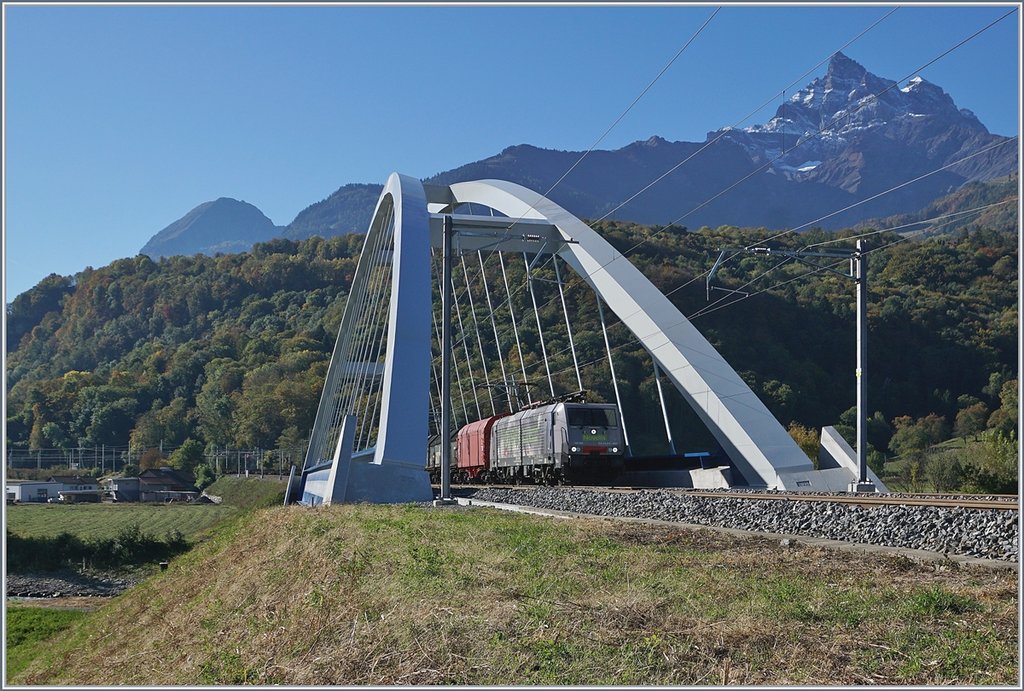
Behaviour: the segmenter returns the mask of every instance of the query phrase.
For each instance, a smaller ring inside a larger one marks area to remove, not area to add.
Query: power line
[[[608,266],[611,262],[632,252],[648,242],[666,229],[674,225],[690,214],[730,191],[743,182],[759,172],[765,169],[780,158],[810,140],[809,139],[822,133],[830,127],[832,127],[855,114],[865,107],[871,102],[909,78],[944,57],[990,28],[1014,12],[1012,10],[964,39],[912,72],[907,76],[893,83],[889,86],[878,93],[869,96],[862,99],[858,107],[839,118],[834,118],[817,130],[817,132],[805,134],[800,140],[791,147],[779,155],[751,173],[737,181],[725,189],[679,217],[675,220],[659,229],[631,247],[625,252],[617,255],[607,262],[593,271],[587,272],[586,276],[579,276],[578,274],[573,278],[576,280],[585,280]],[[910,181],[908,181],[861,201],[821,218],[799,227],[801,228],[827,218],[831,217],[849,209],[872,200],[925,178],[947,168],[957,165],[977,155],[984,153],[989,150],[1006,143],[1017,138],[1012,138],[990,146],[980,151],[965,157],[953,163],[944,165],[938,169]],[[693,158],[696,153],[686,159],[645,187],[641,192],[645,191],[682,165],[687,161]],[[892,14],[892,10],[862,32],[856,37],[843,46],[848,45],[878,24],[883,20]],[[529,281],[529,275],[526,276],[527,282],[520,286],[508,296],[502,304],[511,300],[514,294],[518,294]],[[675,288],[665,295],[669,295],[699,279],[699,275],[684,284]],[[610,212],[601,217],[597,222],[606,218],[612,213],[636,197],[635,195],[624,202]],[[726,134],[727,130],[714,140],[706,144],[697,152],[698,154]],[[775,238],[790,232],[795,232],[796,229],[791,229],[770,237],[768,240]],[[539,268],[543,268],[551,259],[550,256]],[[542,306],[549,304],[555,298],[553,297]],[[811,68],[811,72],[823,63],[819,63],[815,67]],[[840,51],[837,51],[828,57],[830,58]],[[708,309],[706,308],[701,313],[707,313]],[[755,277],[748,284],[759,278]],[[765,107],[763,105],[753,112]],[[566,287],[571,287],[567,282]],[[719,300],[716,304],[720,303],[723,300]],[[749,115],[742,120],[746,120]],[[798,81],[804,77],[800,77]],[[513,226],[509,226],[509,230]],[[714,304],[710,306],[714,308]]]
[[[640,100],[669,69],[676,60],[712,21],[722,8],[717,6],[715,10],[684,44],[657,74],[626,108],[603,132],[577,161],[570,166],[548,189],[543,195],[546,199],[556,187],[591,154],[596,147],[626,116]],[[497,246],[507,239],[511,230],[519,221],[523,220],[530,211],[534,211],[536,205],[532,205],[506,228],[504,233],[493,246]],[[494,248],[487,254],[494,253]]]
[[[882,91],[862,99],[858,107],[841,118],[834,118],[813,133],[806,134],[791,147],[731,185],[700,204],[668,224],[664,225],[653,233],[587,274],[586,278],[591,277],[621,257],[625,257],[689,215],[730,191],[746,180],[769,167],[777,160],[845,118],[850,117],[865,107],[871,98],[875,98],[899,84],[895,82]],[[718,141],[730,131],[726,128],[715,139],[708,142],[696,152],[677,164],[625,201],[592,223],[598,223],[680,167],[699,153]],[[781,90],[782,93],[861,37],[895,12],[895,8],[880,18],[823,60]],[[1008,13],[970,36],[911,73],[912,75],[943,57],[989,28],[996,23],[1010,14]],[[735,124],[733,128],[739,125],[772,101],[781,92],[777,92],[769,99]],[[578,274],[571,279],[577,281],[586,279]],[[543,268],[551,260],[550,257],[537,268]],[[525,287],[525,283],[512,292],[516,294]],[[908,75],[899,81],[906,81]]]
[[[979,35],[1015,12],[1014,9],[980,29],[950,48],[876,94],[864,97],[857,108],[839,117],[834,117],[815,132],[805,134],[795,144],[753,171],[664,226],[621,254],[623,258],[665,230],[677,224],[691,214],[707,205],[757,174],[763,171],[790,152],[865,108],[869,103],[904,82]],[[590,277],[620,257],[616,256],[587,275]],[[606,214],[595,222],[608,218]],[[791,231],[783,231],[774,238]],[[656,182],[664,178],[663,174]],[[667,172],[672,172],[677,166]]]
[[[843,242],[883,232],[892,232],[900,228],[927,223],[933,224],[918,231],[913,231],[898,239],[881,246],[867,250],[864,254],[871,254],[916,237],[927,232],[937,230],[956,222],[960,216],[972,213],[978,213],[993,207],[1013,202],[1015,198],[996,203],[926,219],[887,229],[831,240],[826,242]],[[849,260],[843,259],[833,264],[812,270],[723,304],[714,303],[698,310],[684,319],[690,321],[715,311],[728,307],[748,298],[770,291],[811,275],[840,265]],[[614,352],[635,344],[641,344],[644,338],[635,335],[628,340],[610,349]],[[749,285],[788,261],[788,259],[769,270],[761,273],[739,288],[741,289]],[[605,361],[605,355],[580,365],[580,370]],[[552,373],[553,377],[569,372],[569,367]],[[932,222],[943,219],[952,219],[947,222],[937,225]],[[677,322],[666,328],[672,328],[685,322]],[[553,354],[557,355],[563,353],[564,349]],[[669,292],[675,292],[678,288]],[[708,273],[704,272],[701,277]]]

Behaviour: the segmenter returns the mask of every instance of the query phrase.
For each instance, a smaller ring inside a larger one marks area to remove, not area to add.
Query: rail
[[[651,490],[667,491],[692,496],[726,499],[736,499],[756,501],[791,501],[824,502],[870,506],[893,505],[928,506],[940,508],[984,509],[1004,511],[1019,511],[1019,501],[1016,495],[981,495],[974,497],[931,494],[911,494],[861,495],[849,493],[837,494],[800,492],[754,491],[712,491],[673,487],[603,486],[562,486],[568,489],[623,493]],[[453,485],[453,488],[470,489],[496,488],[509,489],[510,485]],[[530,489],[541,485],[516,485],[515,489]]]

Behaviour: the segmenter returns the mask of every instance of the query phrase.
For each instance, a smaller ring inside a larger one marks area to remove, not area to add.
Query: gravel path
[[[752,501],[743,499],[689,496],[658,490],[645,490],[632,493],[614,493],[556,488],[507,489],[487,488],[473,492],[472,499],[612,517],[633,517],[792,535],[799,535],[1013,562],[1018,560],[1018,513],[1009,511],[889,505],[874,507],[794,500],[788,501]]]

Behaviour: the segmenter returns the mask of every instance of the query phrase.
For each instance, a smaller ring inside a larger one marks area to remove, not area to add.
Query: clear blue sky
[[[4,5],[5,133],[4,272],[7,302],[50,273],[68,274],[136,254],[149,237],[202,202],[226,195],[255,204],[278,225],[288,224],[300,210],[349,182],[383,182],[392,170],[423,178],[521,143],[566,150],[586,150],[710,15],[715,6],[531,7],[10,6]],[[599,147],[613,149],[656,134],[671,140],[703,141],[707,132],[735,122],[887,12],[891,6],[833,7],[727,6]],[[997,134],[1017,134],[1020,77],[1019,18],[1016,13],[922,72]],[[899,80],[1010,9],[1002,6],[903,7],[844,52],[877,75]],[[777,102],[744,124],[767,121]]]

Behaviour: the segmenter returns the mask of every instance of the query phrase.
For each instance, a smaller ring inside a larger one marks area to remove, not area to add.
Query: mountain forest
[[[364,236],[352,234],[329,238],[273,239],[240,254],[126,258],[70,277],[51,275],[7,305],[7,444],[15,450],[128,445],[139,451],[162,446],[277,448],[301,446],[308,437]],[[869,435],[871,464],[879,471],[894,455],[906,460],[954,436],[989,441],[970,448],[1003,461],[971,464],[972,458],[944,459],[963,466],[956,483],[982,491],[1016,491],[1018,230],[1015,213],[991,213],[963,219],[932,234],[876,232],[866,238],[869,250]],[[795,249],[818,243],[831,248],[853,247],[843,238],[872,231],[872,227],[780,235],[764,229],[655,227],[605,220],[593,226],[687,315],[812,456],[818,428],[831,424],[852,438],[855,410],[855,282],[835,273],[752,255],[739,256],[716,273],[714,285],[744,292],[707,291],[704,276],[723,247],[744,247],[773,235],[772,247]],[[613,317],[609,332],[634,454],[667,452],[650,356]],[[593,294],[569,279],[566,298],[590,400],[615,400]],[[549,286],[538,302],[558,387],[563,394],[577,389],[557,295]],[[679,452],[707,449],[714,441],[670,385],[667,403]],[[976,207],[1015,195],[1016,179],[1002,185],[972,183],[957,193],[960,207]],[[543,380],[533,314],[520,317],[524,365],[535,383]],[[519,371],[519,353],[510,335],[499,344],[511,371]],[[510,266],[509,280],[516,286],[526,281],[523,265]],[[537,275],[555,279],[549,262]],[[481,321],[488,318],[484,306],[476,302]],[[1012,449],[1014,470],[1005,468]],[[501,379],[492,356],[494,380]]]

